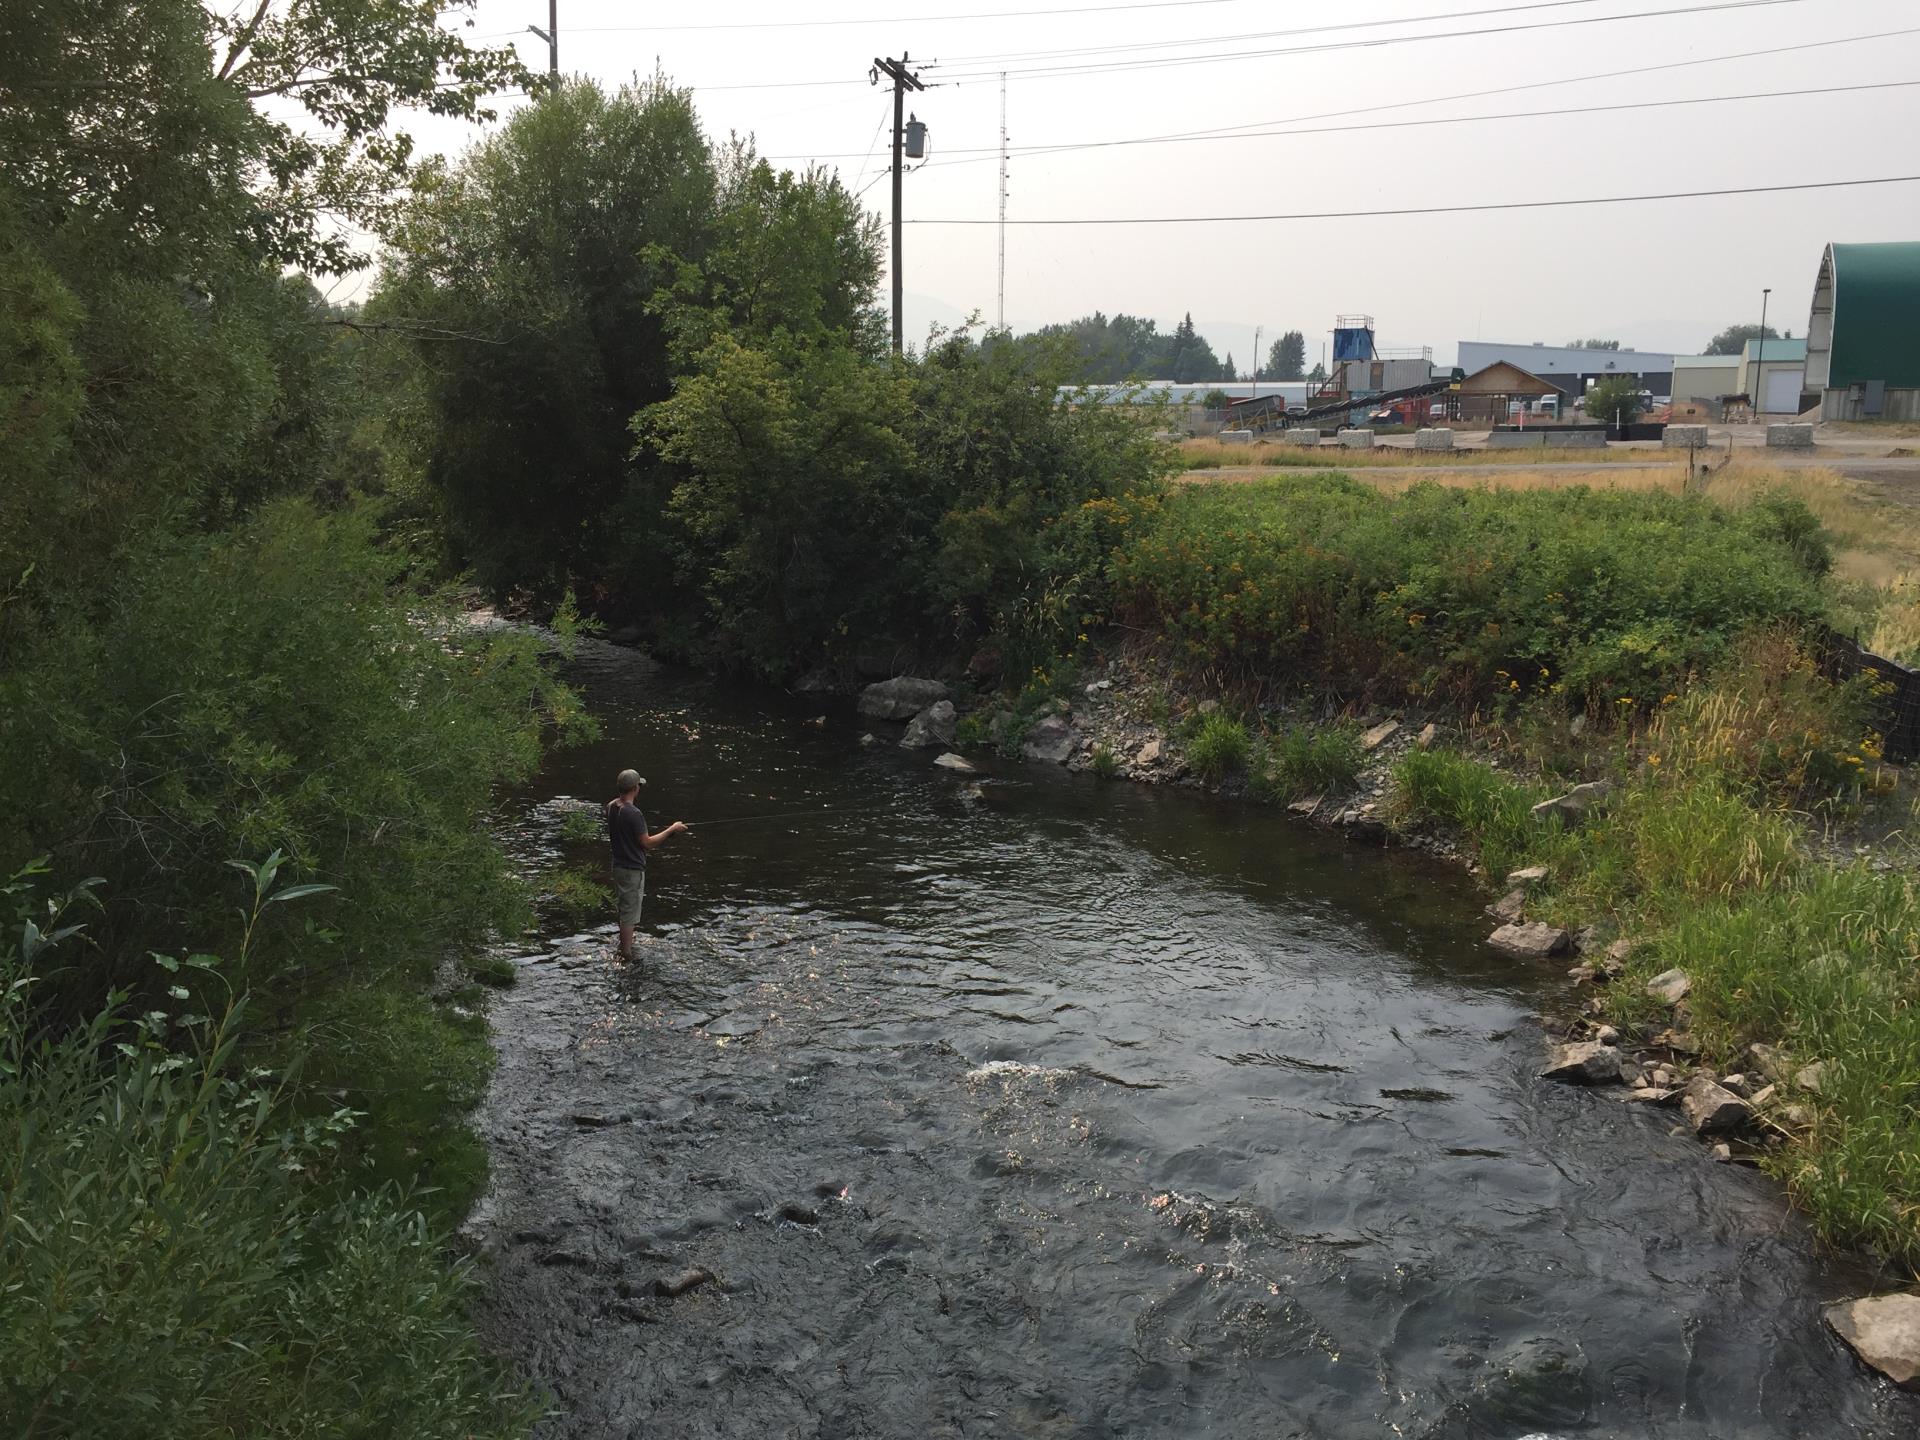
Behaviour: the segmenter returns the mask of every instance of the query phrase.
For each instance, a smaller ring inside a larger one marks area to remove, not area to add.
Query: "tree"
[[[1624,426],[1630,423],[1641,407],[1641,398],[1638,380],[1629,376],[1616,376],[1600,382],[1587,391],[1584,400],[1584,408],[1588,418],[1612,425]]]
[[[1285,333],[1272,343],[1267,361],[1268,377],[1278,381],[1298,381],[1304,378],[1305,346],[1303,333],[1293,329]]]
[[[1208,342],[1196,332],[1190,312],[1187,312],[1170,338],[1161,360],[1161,374],[1155,378],[1167,378],[1179,382],[1209,381],[1222,378],[1222,367]]]
[[[1328,377],[1324,365],[1320,362],[1316,362],[1306,378],[1310,383],[1317,384],[1324,383]]]
[[[1752,324],[1738,324],[1729,327],[1712,338],[1703,353],[1712,356],[1737,356],[1742,354],[1747,343],[1756,339],[1764,338],[1769,340],[1784,338],[1770,326],[1764,327]]]
[[[1568,348],[1618,352],[1622,349],[1622,342],[1618,340],[1586,339],[1570,342]]]
[[[1216,378],[1231,382],[1240,380],[1232,354],[1230,350],[1221,365],[1219,374]]]

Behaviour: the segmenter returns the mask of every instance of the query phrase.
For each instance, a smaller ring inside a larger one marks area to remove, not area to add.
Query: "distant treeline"
[[[1197,333],[1190,312],[1168,333],[1161,333],[1155,320],[1119,313],[1110,317],[1099,311],[1072,321],[1044,326],[1015,340],[1016,344],[1043,342],[1064,346],[1071,363],[1073,382],[1085,384],[1116,383],[1131,379],[1172,380],[1182,382],[1229,382],[1253,373],[1250,368],[1236,365],[1231,354],[1221,360],[1206,337]],[[1271,344],[1259,371],[1260,378],[1284,381],[1305,380],[1305,343],[1302,331],[1287,331]]]

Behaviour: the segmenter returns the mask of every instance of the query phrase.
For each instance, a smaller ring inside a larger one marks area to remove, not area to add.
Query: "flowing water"
[[[501,1061],[481,1122],[494,1153],[494,1187],[472,1223],[487,1265],[485,1324],[556,1400],[549,1436],[775,1437],[1914,1437],[1920,1404],[1864,1372],[1818,1321],[1817,1302],[1858,1291],[1865,1278],[1822,1256],[1764,1176],[1712,1162],[1672,1116],[1534,1079],[1546,1044],[1531,1012],[1563,993],[1563,976],[1494,958],[1464,878],[1411,857],[1350,848],[1272,814],[1034,767],[992,767],[978,788],[884,742],[863,750],[844,710],[819,729],[794,704],[657,668],[633,653],[588,642],[577,671],[607,738],[556,758],[518,803],[526,852],[602,866],[602,846],[559,841],[563,797],[598,801],[626,763],[651,776],[642,800],[653,822],[782,816],[698,830],[653,862],[640,966],[613,966],[607,931],[543,939],[493,1013]],[[692,1266],[714,1278],[672,1298],[656,1282]]]

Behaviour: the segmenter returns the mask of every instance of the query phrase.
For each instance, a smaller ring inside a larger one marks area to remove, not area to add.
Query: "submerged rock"
[[[935,702],[914,716],[899,743],[902,748],[916,749],[951,745],[956,737],[957,714],[951,701],[943,699]]]
[[[1488,944],[1509,954],[1526,958],[1545,958],[1564,953],[1571,946],[1571,938],[1566,930],[1549,926],[1540,921],[1523,924],[1507,924],[1499,928],[1489,938]]]
[[[930,679],[898,676],[866,686],[862,692],[858,704],[859,713],[867,717],[889,720],[908,720],[935,703],[948,697],[948,689],[944,683]]]
[[[1685,1088],[1681,1097],[1682,1109],[1690,1126],[1697,1135],[1717,1135],[1738,1130],[1746,1124],[1751,1114],[1751,1107],[1742,1099],[1716,1082],[1710,1075],[1696,1075]]]
[[[958,753],[946,752],[937,757],[933,763],[936,767],[960,773],[973,773],[976,767]]]
[[[677,1297],[713,1280],[713,1274],[701,1267],[691,1267],[675,1274],[658,1278],[655,1282],[656,1294],[667,1297]]]
[[[1542,1078],[1589,1085],[1618,1083],[1622,1076],[1619,1050],[1596,1041],[1560,1045],[1556,1047],[1547,1067],[1540,1073]]]
[[[1901,1386],[1920,1390],[1920,1294],[1896,1294],[1852,1300],[1829,1306],[1823,1314],[1827,1322],[1863,1361]]]
[[[1683,969],[1674,968],[1663,972],[1646,983],[1645,991],[1648,995],[1669,1005],[1678,1004],[1691,990],[1691,979]]]

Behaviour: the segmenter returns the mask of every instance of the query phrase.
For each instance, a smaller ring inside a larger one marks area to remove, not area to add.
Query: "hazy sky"
[[[1913,174],[1920,87],[1435,125],[1439,119],[1920,80],[1920,0],[1703,0],[1330,0],[1318,5],[1252,0],[1094,6],[1087,0],[747,0],[704,6],[625,0],[559,0],[562,70],[615,85],[655,66],[692,89],[709,136],[751,132],[762,153],[791,165],[832,164],[884,216],[887,89],[867,85],[872,58],[909,52],[932,88],[909,103],[931,129],[931,163],[905,178],[908,219],[995,219],[1001,70],[1007,70],[1011,219],[1326,212],[1670,192]],[[1763,286],[1775,288],[1769,322],[1803,335],[1821,248],[1826,242],[1920,239],[1920,184],[1514,212],[1192,225],[1007,226],[1006,322],[1017,331],[1099,310],[1147,315],[1169,328],[1185,313],[1245,370],[1255,326],[1304,331],[1311,362],[1338,313],[1374,314],[1382,347],[1428,345],[1447,363],[1460,339],[1562,342],[1600,336],[1642,348],[1695,352],[1725,324],[1758,320]],[[906,227],[907,337],[975,311],[995,320],[997,227],[920,224]],[[1382,126],[1395,127],[1020,154],[1018,146],[1077,145],[1216,129]],[[471,35],[502,38],[547,20],[547,0],[480,0]],[[1911,34],[1661,70],[1648,68],[1896,31]],[[412,128],[430,149],[461,149],[472,131],[422,122]],[[544,42],[522,33],[522,55],[544,65]],[[1445,97],[1518,86],[1538,87],[1462,100]],[[1085,73],[1065,68],[1119,63],[1134,68]]]

